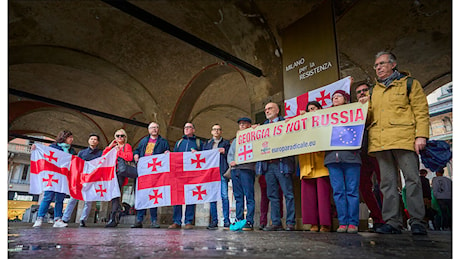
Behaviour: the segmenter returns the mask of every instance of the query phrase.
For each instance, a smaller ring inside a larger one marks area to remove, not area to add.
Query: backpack
[[[449,144],[444,141],[436,140],[428,140],[425,149],[420,152],[421,158],[422,163],[433,172],[443,169],[452,158],[452,153]]]
[[[201,150],[201,146],[200,143],[201,145],[201,140],[198,138],[196,138],[196,142],[198,150]],[[177,142],[176,146],[176,150],[180,145],[180,144],[183,140],[183,138],[182,138]]]
[[[407,97],[409,97],[409,95],[410,95],[413,82],[413,78],[411,77],[407,77],[407,82],[405,83],[407,83],[406,87],[407,89],[406,94],[407,92]],[[372,92],[375,85],[374,85],[370,88],[369,93],[369,95],[372,96]]]

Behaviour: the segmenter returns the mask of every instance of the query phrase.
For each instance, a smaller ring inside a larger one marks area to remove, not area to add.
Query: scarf
[[[399,71],[395,70],[394,71],[388,78],[382,80],[378,80],[378,82],[382,83],[387,87],[395,80],[401,78],[401,75]]]
[[[69,153],[70,145],[71,144],[63,143],[58,143],[56,144],[62,148],[64,152]]]

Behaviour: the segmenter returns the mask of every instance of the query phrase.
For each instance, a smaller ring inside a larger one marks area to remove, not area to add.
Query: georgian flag
[[[332,106],[332,97],[333,93],[337,90],[343,90],[347,93],[350,94],[351,77],[349,76],[320,88],[315,89],[301,95],[284,101],[285,105],[285,118],[289,118],[294,117],[300,115],[300,110],[305,110],[306,106],[309,101],[316,101],[320,103],[324,109]]]
[[[136,209],[143,209],[164,206],[203,203],[216,201],[221,198],[220,193],[220,173],[219,162],[220,158],[218,149],[214,149],[198,152],[174,152],[163,154],[148,156],[140,158],[137,166],[138,172],[135,206]]]
[[[40,194],[46,190],[69,194],[75,199],[89,201],[109,201],[113,198],[121,196],[115,174],[115,168],[117,156],[115,148],[104,156],[95,159],[91,161],[85,161],[78,157],[50,147],[39,144],[36,144],[36,149],[32,151],[31,158],[31,174],[30,189],[29,193],[34,194]]]
[[[154,155],[139,158],[137,167],[138,175],[136,187],[135,204],[135,209],[141,209],[171,205],[171,185],[170,180],[172,176],[170,168],[170,153]]]
[[[81,180],[82,186],[81,190],[82,200],[87,201],[109,201],[114,198],[120,197],[120,192],[117,178],[116,177],[115,167],[117,159],[117,151],[113,149],[108,153],[101,157],[96,158],[90,161],[85,161],[78,157],[74,157],[80,163],[84,163],[83,171],[81,175]],[[78,193],[74,196],[79,196]]]
[[[30,187],[29,194],[40,194],[45,191],[51,191],[69,194],[69,190],[67,178],[68,172],[70,171],[70,167],[72,156],[71,154],[40,144],[36,144],[36,149],[33,150],[31,154],[30,179]]]

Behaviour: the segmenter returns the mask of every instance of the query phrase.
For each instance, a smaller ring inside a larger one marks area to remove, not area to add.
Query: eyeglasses
[[[189,128],[193,129],[195,127],[191,126],[185,126],[184,129],[191,129]]]
[[[357,90],[356,92],[357,94],[361,94],[361,93],[369,91],[369,89],[367,88],[365,88],[361,90]]]
[[[115,137],[120,138],[124,138],[126,136],[124,135],[115,135]]]
[[[213,131],[222,131],[222,129],[218,128],[212,128]]]
[[[378,63],[377,63],[373,65],[373,68],[376,69],[378,68],[376,67],[380,66],[378,65],[383,66],[384,64],[391,63],[390,61],[385,62],[383,61]]]
[[[149,129],[158,129],[160,127],[156,126],[152,126],[154,127],[149,127]]]

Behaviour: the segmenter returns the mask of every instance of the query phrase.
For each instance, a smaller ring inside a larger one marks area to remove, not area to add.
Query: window
[[[452,132],[452,126],[451,121],[449,117],[444,117],[443,119],[443,123],[445,130],[446,133]]]

